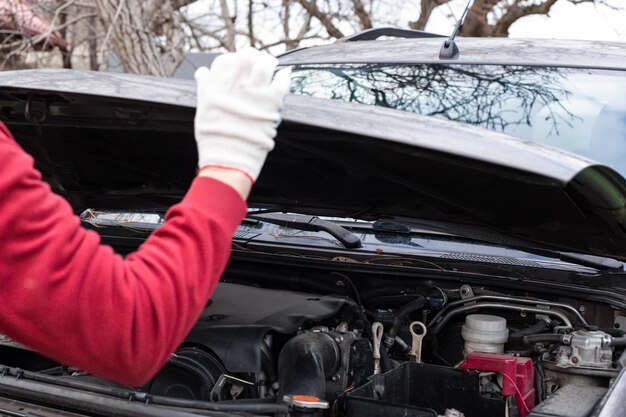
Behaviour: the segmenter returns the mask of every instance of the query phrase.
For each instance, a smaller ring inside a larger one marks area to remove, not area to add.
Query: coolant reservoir
[[[467,316],[461,332],[465,342],[463,351],[465,355],[475,351],[481,352],[500,353],[504,352],[504,345],[508,339],[508,333],[506,319],[498,316],[479,314],[474,314]]]

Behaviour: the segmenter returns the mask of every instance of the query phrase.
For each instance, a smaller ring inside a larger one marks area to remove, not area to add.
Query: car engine
[[[620,369],[619,358],[626,345],[625,333],[617,327],[623,322],[623,313],[600,303],[587,305],[602,322],[610,314],[614,323],[590,324],[580,308],[564,302],[519,295],[513,296],[470,285],[425,288],[393,287],[358,289],[347,275],[337,273],[335,285],[346,293],[320,295],[320,291],[304,291],[262,287],[256,283],[231,281],[220,283],[191,333],[161,371],[145,386],[131,388],[150,397],[155,403],[164,398],[234,406],[245,403],[257,415],[282,415],[264,410],[263,405],[280,404],[289,416],[381,417],[410,416],[424,417],[587,416],[605,393]],[[98,384],[117,385],[69,368],[62,368],[4,338],[0,343],[5,364]]]

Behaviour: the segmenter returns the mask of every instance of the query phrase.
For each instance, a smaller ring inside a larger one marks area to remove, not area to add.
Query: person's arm
[[[257,130],[248,131],[252,136],[241,135],[235,130],[211,130],[214,122],[224,119],[220,110],[206,100],[210,96],[200,88],[207,85],[199,80],[199,91],[196,127],[201,169],[183,200],[168,211],[165,222],[136,251],[123,259],[109,247],[101,244],[97,233],[83,229],[68,203],[53,193],[34,168],[32,158],[23,152],[3,126],[0,135],[0,332],[55,360],[113,380],[132,385],[143,384],[161,368],[192,327],[223,272],[230,253],[230,242],[234,231],[246,212],[245,198],[269,151],[265,134],[261,148],[257,143]],[[267,117],[276,118],[285,88],[273,90],[275,98],[270,107],[248,93],[263,92],[263,86],[250,84],[258,55],[251,54],[243,60],[234,61],[237,79],[231,79],[230,89],[236,89],[243,83],[248,91],[233,95],[243,107],[264,109]],[[243,160],[247,164],[242,166],[237,158],[227,159],[232,147],[254,148]],[[229,122],[245,125],[250,114],[238,112]],[[259,125],[259,117],[254,117],[250,126]],[[211,155],[221,156],[215,162]]]
[[[245,200],[247,199],[252,187],[252,183],[247,175],[240,171],[207,166],[198,172],[198,176],[201,177],[212,178],[228,185],[232,188]]]
[[[32,160],[5,136],[0,141],[0,158],[3,162],[0,178],[0,331],[51,358],[101,376],[133,385],[141,384],[157,372],[190,329],[219,279],[228,259],[232,234],[245,213],[245,203],[233,188],[212,178],[198,177],[193,183],[183,201],[169,210],[164,225],[155,231],[137,251],[123,259],[101,243],[97,233],[83,229],[68,203],[51,192],[32,165]]]

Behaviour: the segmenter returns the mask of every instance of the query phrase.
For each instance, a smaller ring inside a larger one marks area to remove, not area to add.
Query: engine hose
[[[536,334],[532,335],[523,336],[522,341],[525,345],[529,345],[537,343],[563,343],[566,335],[560,334]]]
[[[210,377],[208,373],[203,366],[196,361],[190,358],[184,356],[172,355],[168,360],[166,365],[182,369],[197,376],[200,379],[202,388],[206,390],[207,393],[213,389],[214,385],[214,381]]]
[[[399,311],[394,317],[391,329],[389,331],[387,340],[391,342],[388,344],[387,348],[390,348],[393,344],[393,342],[399,331],[402,322],[406,316],[415,311],[422,309],[426,304],[426,300],[424,296],[418,295],[416,299],[402,307]]]
[[[387,372],[393,369],[393,366],[391,360],[387,351],[384,347],[381,347],[380,352],[380,362],[382,373]]]
[[[621,347],[625,347],[626,345],[626,336],[621,336],[623,337],[613,337],[608,345],[609,346]]]
[[[597,330],[601,331],[610,335],[614,337],[617,337],[626,336],[626,331],[622,330],[623,329],[611,328],[598,328]]]
[[[532,335],[541,333],[547,329],[547,324],[545,320],[540,320],[531,326],[514,332],[509,335],[508,343],[513,344],[520,344],[524,336]]]

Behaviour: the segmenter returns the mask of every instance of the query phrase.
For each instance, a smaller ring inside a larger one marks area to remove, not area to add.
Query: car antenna
[[[449,38],[445,40],[440,51],[439,56],[440,59],[453,59],[457,57],[459,53],[459,50],[455,42],[455,38],[459,31],[461,30],[471,2],[473,0],[468,0],[465,8],[460,18],[457,22],[452,33]]]

